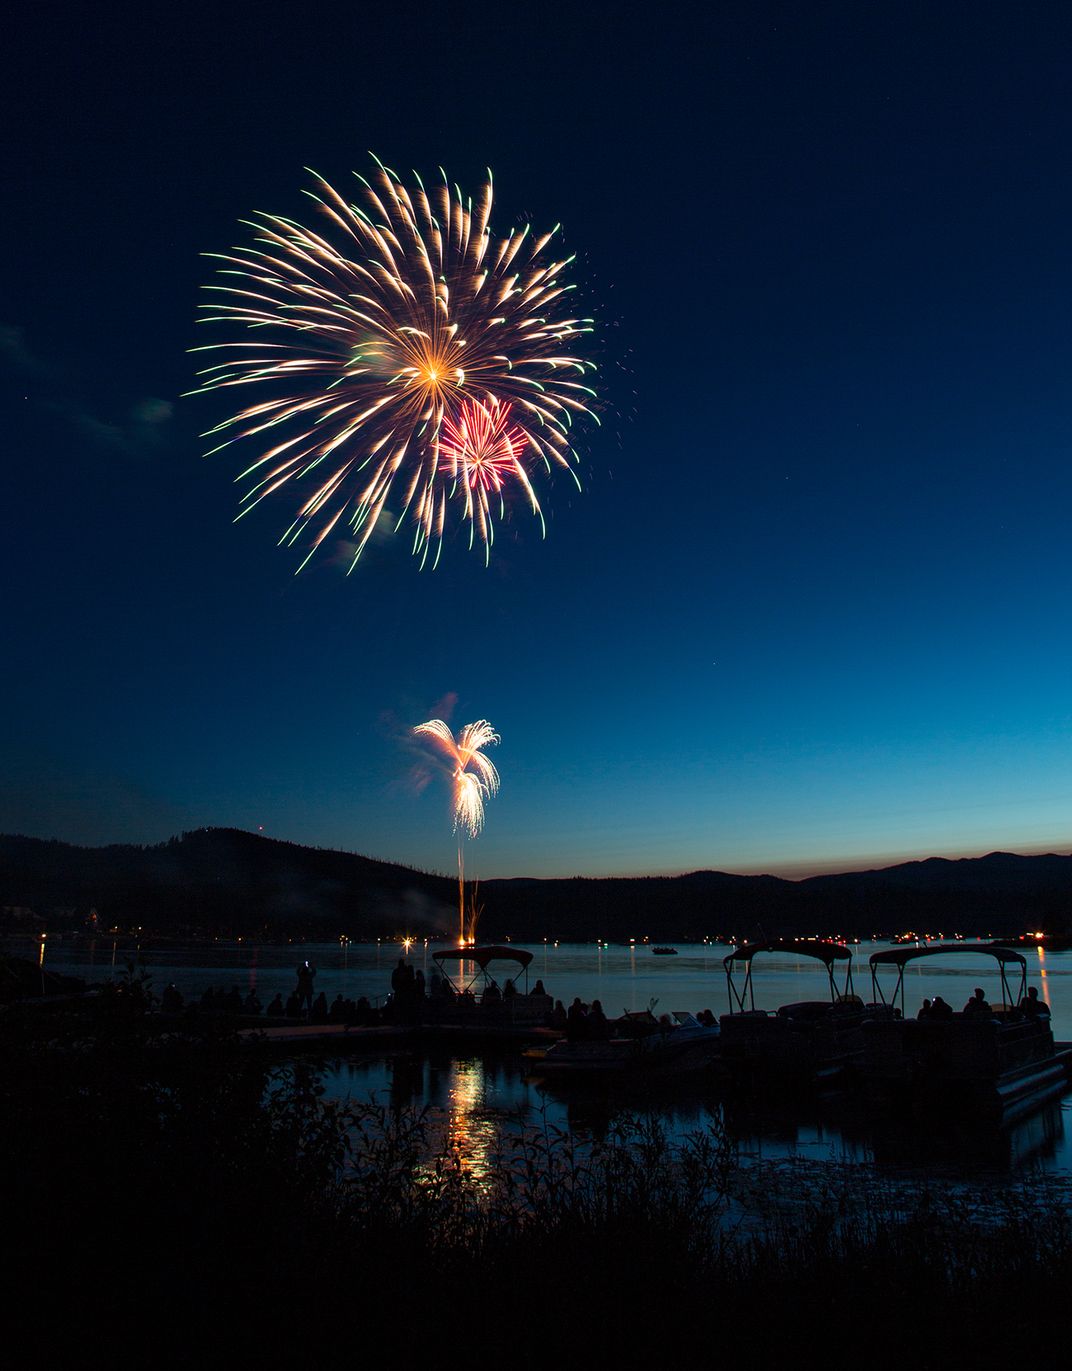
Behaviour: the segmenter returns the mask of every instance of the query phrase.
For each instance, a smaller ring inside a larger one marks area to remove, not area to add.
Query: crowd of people
[[[917,1015],[917,1020],[932,1021],[945,1021],[954,1018],[954,1009],[939,994],[931,998],[925,998]],[[1039,998],[1037,987],[1030,987],[1018,1006],[1019,1012],[1026,1017],[1034,1019],[1049,1018],[1050,1012],[1048,1005]],[[983,988],[977,986],[961,1012],[966,1017],[985,1017],[993,1014],[993,1009],[987,1000]]]
[[[567,1010],[559,1000],[555,1001],[551,1016],[551,1027],[565,1033],[569,1041],[595,1041],[606,1040],[612,1036],[612,1025],[606,1016],[600,1000],[594,999],[590,1005],[583,1002],[576,996]],[[704,1027],[712,1028],[717,1026],[718,1020],[709,1007],[697,1012],[696,1019]],[[674,1026],[670,1016],[664,1012],[657,1021],[660,1028],[669,1029]],[[649,1025],[656,1022],[650,1014],[644,1017]],[[613,1031],[617,1033],[619,1026],[615,1025]],[[638,1026],[635,1022],[632,1027]]]
[[[364,995],[355,1000],[338,993],[330,1005],[324,992],[312,993],[316,969],[306,962],[298,968],[295,987],[286,999],[278,992],[265,1008],[255,989],[250,989],[244,996],[236,984],[228,990],[208,986],[199,998],[188,1003],[174,983],[170,983],[161,994],[161,1009],[166,1015],[192,1011],[213,1015],[227,1015],[251,1018],[263,1015],[266,1019],[298,1020],[314,1024],[337,1024],[363,1025],[381,1022],[381,1014]]]
[[[478,1005],[493,1011],[524,1003],[526,1013],[551,1018],[553,1001],[544,988],[542,980],[538,979],[531,990],[520,990],[514,978],[507,978],[501,986],[492,978],[486,978],[476,993],[471,985],[459,988],[437,968],[432,969],[427,979],[420,967],[416,968],[401,956],[391,975],[391,993],[384,1007],[384,1013],[391,1021],[416,1022],[430,1015],[433,1020],[458,1010],[465,1011]]]
[[[297,968],[296,985],[285,1001],[278,992],[265,1009],[254,988],[243,995],[236,984],[226,991],[210,987],[189,1007],[174,983],[168,985],[161,996],[161,1011],[173,1015],[195,1007],[202,1013],[254,1017],[264,1014],[266,1019],[299,1020],[314,1024],[338,1024],[363,1025],[417,1017],[426,1003],[475,997],[469,991],[458,992],[449,980],[433,969],[427,983],[423,972],[401,956],[391,975],[391,996],[382,1010],[373,1006],[365,995],[353,1000],[338,993],[330,1005],[324,992],[313,995],[316,969],[307,961]],[[547,994],[542,981],[538,979],[528,997],[546,1002],[549,1026],[565,1034],[570,1041],[607,1039],[611,1036],[611,1027],[599,999],[587,1004],[576,996],[568,1008]],[[916,1019],[928,1021],[952,1020],[955,1010],[939,995],[924,999]],[[480,998],[485,1006],[509,1001],[520,993],[511,978],[501,988],[492,980],[485,985]],[[1026,1018],[1049,1018],[1050,1009],[1031,986],[1017,1008]],[[976,987],[961,1012],[966,1016],[985,1016],[993,1013],[982,988]],[[709,1008],[696,1015],[701,1025],[714,1026],[718,1021]]]

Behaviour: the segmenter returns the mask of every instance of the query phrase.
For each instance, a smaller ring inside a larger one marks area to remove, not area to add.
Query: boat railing
[[[419,1017],[426,1023],[478,1026],[482,1024],[503,1026],[534,1027],[545,1025],[550,1021],[554,1002],[550,995],[520,992],[513,996],[485,998],[467,990],[459,993],[451,991],[428,996],[419,1007]]]
[[[946,1019],[871,1020],[865,1024],[868,1059],[874,1072],[900,1074],[922,1069],[950,1080],[988,1077],[1053,1057],[1053,1040],[1047,1020],[1028,1018],[1013,1010],[988,1014],[956,1014]]]

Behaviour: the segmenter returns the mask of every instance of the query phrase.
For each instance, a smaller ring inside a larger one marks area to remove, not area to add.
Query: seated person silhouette
[[[986,1001],[984,989],[976,987],[972,996],[964,1007],[963,1013],[971,1015],[977,1014],[982,1015],[987,1015],[991,1013],[990,1004]]]
[[[1049,1006],[1039,998],[1038,989],[1032,986],[1028,988],[1026,996],[1020,1002],[1019,1008],[1025,1016],[1033,1018],[1048,1018],[1050,1014]]]

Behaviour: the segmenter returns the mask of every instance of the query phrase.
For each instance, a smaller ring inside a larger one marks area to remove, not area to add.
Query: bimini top
[[[914,961],[940,955],[987,955],[995,960],[1000,976],[1003,1008],[1014,1008],[1023,998],[1026,992],[1027,962],[1020,952],[999,945],[958,942],[895,947],[871,954],[869,960],[872,983],[872,1000],[887,1003],[878,974],[879,968],[893,965],[897,970],[896,981],[889,1004],[899,1004],[903,1015],[905,994],[904,977],[906,967]],[[1006,972],[1009,966],[1019,967],[1020,977],[1018,992],[1009,985]]]
[[[884,950],[871,954],[869,962],[872,967],[882,965],[895,965],[901,967],[914,960],[942,954],[984,954],[992,957],[1003,966],[1008,963],[1026,966],[1026,958],[1019,952],[1006,947],[990,944],[950,943],[928,944],[921,946],[902,946]]]
[[[486,971],[488,965],[494,961],[505,960],[516,962],[525,969],[531,962],[534,954],[524,949],[505,946],[484,946],[478,947],[455,948],[433,952],[433,960],[440,962],[447,960],[467,960],[476,962],[482,971]]]
[[[756,954],[770,952],[781,952],[793,955],[804,955],[823,961],[829,969],[833,962],[851,960],[852,951],[845,945],[828,941],[800,939],[784,939],[752,944],[741,945],[722,960],[728,971],[731,962],[750,962]]]
[[[853,995],[852,967],[852,950],[845,945],[829,941],[791,938],[740,946],[723,959],[731,1014],[755,1011],[754,989],[752,975],[754,957],[760,953],[782,953],[809,957],[822,962],[827,970],[831,1004]],[[744,983],[739,988],[734,979],[734,964],[744,964]],[[835,966],[838,962],[844,966],[844,986],[839,989],[835,981]]]

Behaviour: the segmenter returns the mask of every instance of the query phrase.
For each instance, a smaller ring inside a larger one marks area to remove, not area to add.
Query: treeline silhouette
[[[927,859],[879,870],[815,877],[801,881],[703,871],[672,877],[530,879],[490,880],[479,885],[481,938],[589,940],[751,938],[820,934],[863,938],[909,931],[1005,936],[1031,929],[1067,934],[1072,928],[1072,856],[993,853],[977,859]],[[305,847],[233,829],[200,829],[156,846],[112,846],[96,849],[12,835],[0,835],[0,906],[28,909],[56,924],[81,922],[95,908],[102,926],[141,927],[155,934],[282,937],[391,936],[403,932],[450,935],[457,927],[457,888],[454,879],[340,851]]]
[[[142,927],[158,934],[204,934],[226,936],[366,936],[411,920],[416,927],[454,926],[457,886],[448,878],[349,853],[310,848],[233,829],[199,829],[154,846],[116,845],[93,849],[19,836],[0,836],[0,905],[28,908],[38,913],[65,911],[78,923],[95,909],[101,926]]]

